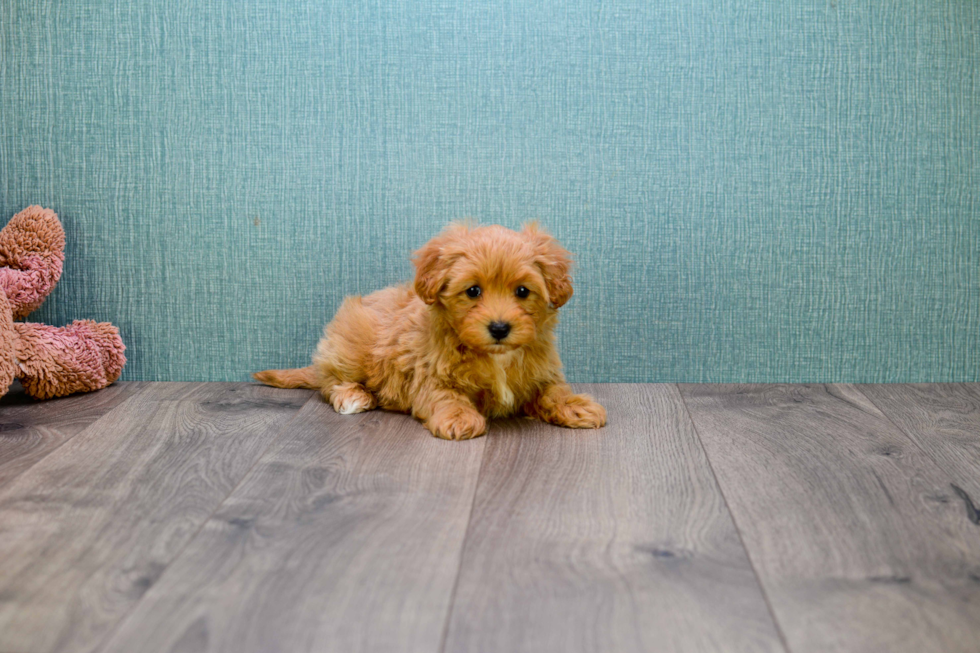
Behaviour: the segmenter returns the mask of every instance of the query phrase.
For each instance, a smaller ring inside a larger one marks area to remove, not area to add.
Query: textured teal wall
[[[607,2],[584,0],[488,2],[169,0],[4,0],[0,13],[0,215],[38,202],[58,210],[68,230],[68,261],[62,283],[35,319],[59,323],[88,316],[118,323],[130,349],[125,379],[240,380],[256,368],[305,364],[322,328],[345,294],[363,293],[410,276],[409,253],[451,219],[468,216],[512,226],[537,217],[578,254],[576,295],[564,311],[560,343],[570,379],[584,381],[844,381],[980,380],[980,3],[970,0],[806,0]]]

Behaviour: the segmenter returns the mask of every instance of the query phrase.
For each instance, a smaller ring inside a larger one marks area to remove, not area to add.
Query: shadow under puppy
[[[486,433],[488,417],[527,415],[568,428],[598,428],[606,424],[606,410],[589,396],[574,393],[564,379],[553,335],[558,310],[572,295],[570,255],[555,239],[532,224],[518,232],[499,226],[472,227],[454,223],[414,254],[415,282],[387,288],[362,297],[348,297],[326,328],[309,368],[256,372],[255,379],[276,387],[317,389],[338,413],[351,414],[377,408],[413,414],[437,437],[453,440],[469,439]]]

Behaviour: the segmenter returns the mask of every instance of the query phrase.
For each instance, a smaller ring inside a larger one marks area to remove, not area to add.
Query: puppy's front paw
[[[424,425],[437,437],[448,440],[465,440],[477,437],[486,433],[487,427],[486,419],[473,409],[457,409],[440,413],[429,419]]]
[[[606,410],[587,395],[570,395],[560,404],[555,407],[554,415],[548,421],[567,428],[592,429],[600,428],[606,424]]]

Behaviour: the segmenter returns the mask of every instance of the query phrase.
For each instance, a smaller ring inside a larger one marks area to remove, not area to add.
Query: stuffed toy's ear
[[[416,293],[426,304],[430,305],[435,303],[446,282],[450,266],[459,254],[450,250],[460,235],[468,231],[468,227],[463,224],[453,224],[414,253],[413,259],[416,269],[416,275],[414,285]]]
[[[570,274],[572,262],[570,253],[561,246],[556,239],[544,231],[535,223],[531,223],[524,226],[522,233],[535,250],[536,262],[540,269],[544,278],[549,296],[549,300],[556,309],[562,306],[571,298],[573,292],[572,282]]]
[[[30,206],[14,216],[0,232],[0,291],[5,292],[15,320],[22,319],[38,307],[55,287],[61,275],[64,261],[65,233],[54,211],[37,206]]]

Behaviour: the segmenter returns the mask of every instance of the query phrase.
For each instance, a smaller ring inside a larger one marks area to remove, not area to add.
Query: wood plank
[[[980,502],[980,384],[972,383],[942,384],[861,385],[857,386],[880,410],[949,474],[951,483],[962,489],[968,498],[954,497],[955,502],[964,501],[963,509],[974,502]]]
[[[975,652],[980,638],[980,531],[951,500],[948,476],[853,386],[722,386],[681,386],[705,449],[788,644],[795,653],[814,651]]]
[[[779,651],[783,648],[761,591],[676,388],[671,385],[598,385],[581,388],[594,394],[609,412],[609,426],[597,431],[569,431],[519,419],[490,434],[467,539],[444,651]]]
[[[251,384],[167,384],[151,384],[84,430],[12,482],[0,496],[0,651],[92,651],[139,599],[252,466],[292,414],[313,395],[309,392],[279,390]]]
[[[14,388],[0,399],[0,490],[19,475],[136,392],[144,384],[130,382],[116,384],[99,391],[43,401],[39,401],[27,396],[21,387]]]
[[[338,415],[322,400],[306,404],[281,441],[268,453],[147,595],[106,647],[106,652],[159,651],[226,651],[230,653],[325,651],[352,653],[360,651],[435,652],[440,644],[486,437],[461,443],[437,440],[409,416],[376,411],[350,416]]]

